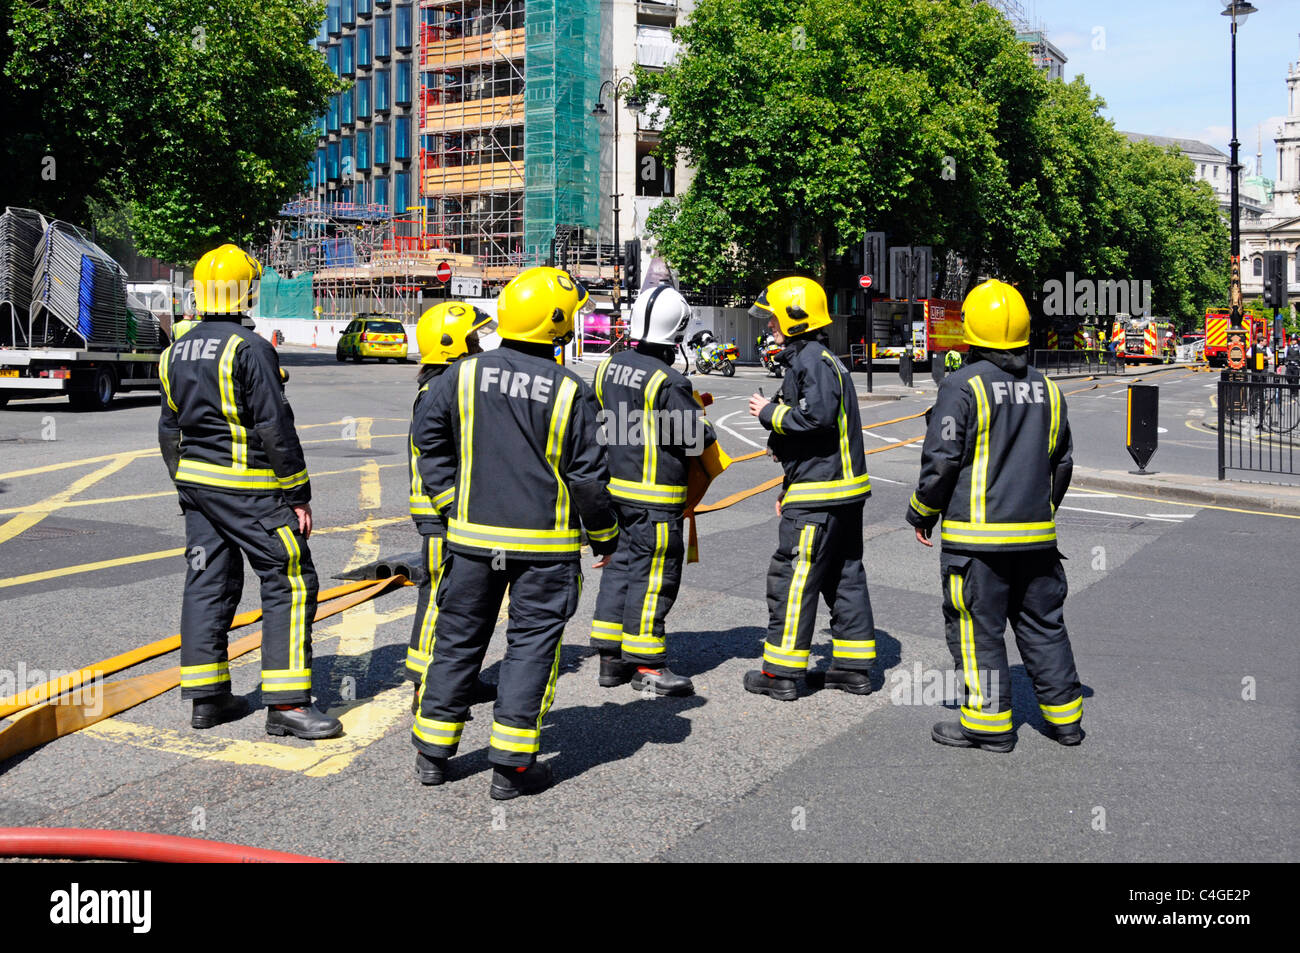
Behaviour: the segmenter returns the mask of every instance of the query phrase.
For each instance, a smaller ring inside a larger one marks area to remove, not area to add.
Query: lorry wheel
[[[116,387],[116,380],[111,368],[101,367],[81,375],[79,379],[74,378],[73,388],[69,392],[69,399],[74,411],[101,411],[107,409],[111,403]]]

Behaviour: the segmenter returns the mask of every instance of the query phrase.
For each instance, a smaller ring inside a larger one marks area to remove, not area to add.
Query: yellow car
[[[336,348],[336,359],[341,362],[350,357],[357,364],[366,358],[376,358],[385,362],[391,359],[405,361],[408,355],[408,340],[403,325],[398,321],[383,315],[368,314],[361,316],[349,323],[342,333]]]

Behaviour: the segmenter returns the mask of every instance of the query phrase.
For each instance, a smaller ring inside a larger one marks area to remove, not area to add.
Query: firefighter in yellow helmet
[[[777,360],[788,368],[774,404],[757,394],[750,398],[749,410],[771,434],[767,445],[786,472],[777,510],[780,516],[779,546],[771,561],[767,579],[769,622],[761,669],[748,672],[743,679],[746,690],[784,701],[793,700],[807,672],[819,594],[831,608],[832,664],[819,678],[824,687],[865,695],[873,689],[871,673],[876,655],[873,616],[863,564],[863,505],[870,492],[856,392],[849,372],[827,346],[823,329],[832,324],[824,291],[814,280],[789,276],[767,286],[750,313],[767,321],[776,343],[786,345]]]
[[[1064,399],[1057,385],[1027,363],[1030,315],[1021,294],[1011,286],[991,279],[971,290],[963,305],[964,339],[971,347],[967,365],[941,383],[924,442],[920,477],[906,516],[921,543],[930,547],[932,529],[942,516],[940,565],[947,641],[955,663],[963,670],[965,690],[958,721],[935,724],[931,737],[940,744],[1005,752],[1015,747],[1011,680],[1003,634],[1009,620],[1050,735],[1066,746],[1081,742],[1082,691],[1063,617],[1067,585],[1058,550],[1054,514],[1070,485],[1072,444]]]
[[[161,453],[177,489],[186,527],[186,576],[181,623],[181,697],[193,701],[192,727],[201,729],[242,716],[250,709],[243,698],[232,695],[226,636],[240,599],[243,583],[243,552],[260,579],[263,615],[261,692],[267,708],[267,733],[317,740],[339,734],[341,723],[312,706],[312,628],[318,580],[306,542],[312,529],[311,487],[275,349],[242,323],[255,297],[261,266],[238,247],[227,244],[204,255],[194,268],[197,324],[162,353],[159,370],[163,391],[159,435]]]
[[[563,270],[540,267],[526,270],[506,285],[497,301],[499,348],[459,359],[430,395],[426,436],[417,441],[420,474],[434,510],[447,520],[447,547],[453,554],[439,590],[449,593],[439,604],[431,659],[425,673],[413,732],[417,779],[426,786],[444,783],[447,761],[457,751],[473,691],[503,598],[509,592],[508,648],[501,669],[488,746],[494,774],[488,793],[497,800],[541,791],[551,783],[550,765],[536,762],[542,721],[554,700],[564,626],[577,608],[581,582],[580,541],[583,527],[595,553],[606,556],[617,548],[618,526],[607,487],[609,476],[604,451],[597,439],[593,392],[577,375],[554,361],[554,348],[573,337],[575,314],[588,303],[585,289]]]
[[[461,301],[446,301],[426,310],[417,323],[416,335],[421,362],[409,436],[410,464],[410,514],[421,536],[423,559],[428,575],[419,587],[415,617],[405,664],[405,675],[414,685],[413,714],[418,704],[419,688],[432,651],[438,608],[434,597],[446,567],[446,525],[433,504],[432,495],[449,491],[449,487],[435,488],[432,494],[421,473],[419,446],[429,442],[430,417],[428,411],[432,404],[432,393],[449,378],[446,372],[453,362],[465,355],[481,353],[478,332],[492,330],[494,321],[487,312]],[[478,701],[489,697],[480,687]]]

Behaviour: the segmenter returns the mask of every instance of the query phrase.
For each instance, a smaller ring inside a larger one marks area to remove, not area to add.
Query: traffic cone
[[[317,348],[317,340],[318,326],[314,325],[313,328],[313,335],[312,348],[315,349]]]

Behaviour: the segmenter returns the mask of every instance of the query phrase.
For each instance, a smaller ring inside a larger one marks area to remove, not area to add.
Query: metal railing
[[[1300,377],[1261,372],[1224,370],[1218,384],[1218,479],[1223,480],[1228,470],[1291,476],[1300,475],[1297,464],[1300,459]]]
[[[1046,374],[1085,373],[1111,375],[1124,373],[1124,363],[1123,358],[1093,349],[1080,350],[1045,349],[1031,351],[1031,365]]]

